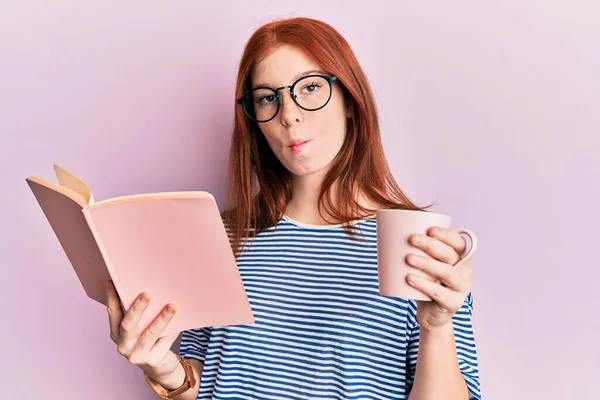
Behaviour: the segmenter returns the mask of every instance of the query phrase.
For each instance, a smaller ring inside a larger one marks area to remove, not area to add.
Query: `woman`
[[[433,302],[418,302],[378,295],[375,211],[381,208],[427,210],[412,203],[393,179],[384,156],[374,98],[366,77],[348,43],[331,26],[313,19],[295,18],[268,23],[257,30],[248,42],[241,61],[236,89],[237,99],[230,158],[229,191],[230,205],[223,215],[257,324],[189,330],[182,333],[180,356],[169,350],[177,335],[156,339],[173,316],[175,305],[169,305],[147,331],[141,333],[137,326],[150,297],[144,293],[123,316],[115,290],[109,284],[111,337],[118,345],[118,352],[143,370],[147,380],[159,394],[175,390],[176,399],[406,399],[457,399],[480,398],[477,358],[471,324],[471,267],[452,268],[465,248],[464,239],[454,231],[434,228],[415,245],[432,257],[407,260],[414,266],[442,279],[443,285],[416,278],[408,282],[428,295],[439,294]]]

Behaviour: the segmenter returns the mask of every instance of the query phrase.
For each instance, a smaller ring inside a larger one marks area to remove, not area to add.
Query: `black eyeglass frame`
[[[264,123],[270,121],[276,117],[282,105],[280,90],[289,88],[290,95],[296,105],[302,109],[308,111],[316,111],[325,107],[330,101],[333,91],[333,82],[339,79],[335,76],[324,75],[318,74],[313,74],[301,77],[291,85],[283,86],[275,89],[270,87],[264,86],[254,88],[248,91],[235,101],[241,105],[244,112],[248,118],[258,123]],[[293,93],[296,85],[301,81],[311,77],[316,77],[323,78],[328,81],[330,90],[329,96],[326,102],[320,107],[313,109],[305,108],[298,103]],[[275,94],[277,101],[277,109],[273,116],[266,120],[258,120],[250,115],[247,109],[244,101],[245,97],[249,95],[254,91],[260,89],[267,89],[271,91]]]

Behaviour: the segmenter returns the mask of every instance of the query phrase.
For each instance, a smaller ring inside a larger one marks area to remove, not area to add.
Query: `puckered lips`
[[[288,146],[292,151],[295,155],[299,155],[302,151],[310,141],[305,139],[294,139],[289,142]]]

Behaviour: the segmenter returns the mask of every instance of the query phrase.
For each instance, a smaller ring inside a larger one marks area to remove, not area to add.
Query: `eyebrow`
[[[299,79],[302,77],[307,76],[313,74],[319,74],[328,75],[328,73],[324,71],[316,69],[315,69],[307,71],[303,72],[302,72],[293,77],[293,82],[297,81]],[[274,87],[266,83],[261,83],[257,85],[253,85],[252,88],[253,89],[260,87]]]

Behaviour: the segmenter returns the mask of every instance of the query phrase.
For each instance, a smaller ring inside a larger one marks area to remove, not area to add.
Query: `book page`
[[[189,191],[179,191],[157,192],[125,195],[102,200],[95,203],[94,207],[101,207],[123,203],[150,200],[160,200],[158,199],[169,200],[183,198],[195,199],[206,198],[215,201],[214,197],[211,193],[204,191],[195,191],[191,190]]]
[[[57,164],[53,164],[56,176],[60,185],[72,190],[81,195],[85,200],[87,205],[94,204],[94,200],[91,191],[90,187],[86,184],[84,180],[70,171],[63,167]]]

